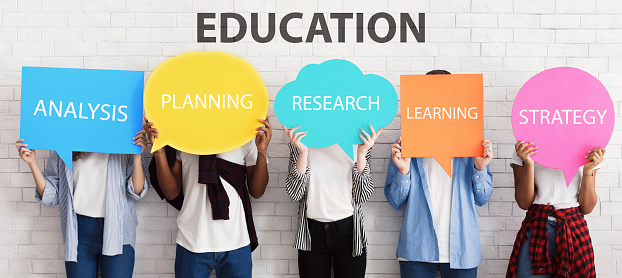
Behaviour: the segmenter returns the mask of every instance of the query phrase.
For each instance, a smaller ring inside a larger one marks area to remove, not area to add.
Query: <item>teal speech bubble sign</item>
[[[274,108],[276,116],[283,125],[289,128],[300,126],[299,131],[308,131],[307,136],[302,139],[302,143],[311,148],[322,148],[337,144],[354,160],[354,150],[353,145],[363,143],[359,137],[360,127],[369,133],[369,123],[376,129],[384,127],[391,123],[395,117],[398,106],[396,91],[391,83],[383,77],[372,74],[363,74],[355,64],[345,60],[336,59],[317,64],[310,64],[302,68],[295,81],[290,82],[280,89],[274,101]]]

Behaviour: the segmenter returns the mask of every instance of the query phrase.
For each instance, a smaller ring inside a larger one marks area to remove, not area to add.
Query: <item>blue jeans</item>
[[[442,277],[457,278],[473,278],[477,277],[477,267],[470,269],[451,269],[449,263],[437,263],[419,262],[403,261],[399,261],[401,277],[404,278],[417,278],[421,277],[426,278],[432,278],[436,277],[437,272],[440,271]]]
[[[520,249],[518,260],[517,277],[534,277],[547,278],[552,276],[550,275],[532,275],[531,260],[529,252],[529,248],[531,235],[531,230],[526,233],[527,240]],[[556,245],[555,241],[556,235],[556,221],[548,220],[548,237],[549,257],[554,264],[555,249]]]
[[[134,248],[130,245],[124,245],[122,254],[111,256],[102,255],[104,223],[104,218],[95,218],[79,215],[77,215],[78,233],[77,262],[66,261],[65,265],[68,278],[96,278],[99,266],[101,269],[101,278],[132,277],[135,259],[135,255]]]
[[[252,277],[252,263],[250,245],[230,251],[220,252],[193,253],[177,243],[175,265],[175,277],[182,278],[208,278],[215,268],[217,277],[232,278],[248,278]]]

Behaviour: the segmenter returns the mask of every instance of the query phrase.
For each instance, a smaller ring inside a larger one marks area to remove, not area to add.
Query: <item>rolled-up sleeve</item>
[[[487,165],[485,169],[479,170],[475,169],[472,165],[473,169],[472,179],[474,198],[475,202],[477,206],[482,206],[486,204],[489,200],[492,194],[493,189],[492,182],[492,175]]]
[[[297,160],[299,156],[299,153],[295,146],[290,143],[288,145],[290,152],[289,163],[288,168],[288,172],[285,183],[287,192],[291,199],[295,201],[299,201],[303,199],[303,198],[306,193],[306,185],[309,179],[310,175],[310,168],[308,164],[307,165],[306,170],[304,174],[299,173],[297,169]]]
[[[133,200],[139,200],[143,198],[147,193],[148,189],[150,186],[150,181],[149,176],[148,165],[145,160],[144,155],[141,154],[141,163],[143,167],[142,172],[143,170],[144,176],[144,184],[143,189],[139,195],[135,193],[132,176],[134,172],[134,168],[133,155],[126,155],[128,158],[126,163],[127,166],[125,170],[126,174],[127,191]]]
[[[352,171],[352,188],[353,198],[354,202],[361,204],[369,200],[369,199],[373,193],[374,189],[370,166],[371,160],[371,149],[366,152],[366,165],[363,171],[363,173],[359,173],[357,167],[357,163],[354,164]]]
[[[411,179],[410,174],[404,175],[400,173],[395,165],[390,159],[388,172],[384,190],[385,196],[390,205],[395,209],[399,210],[403,208],[408,198],[411,185]]]
[[[51,207],[57,205],[59,201],[58,194],[59,179],[60,159],[56,152],[52,151],[46,165],[46,168],[44,173],[44,177],[46,181],[46,185],[43,192],[43,195],[39,194],[38,190],[35,187],[35,199],[43,205]]]

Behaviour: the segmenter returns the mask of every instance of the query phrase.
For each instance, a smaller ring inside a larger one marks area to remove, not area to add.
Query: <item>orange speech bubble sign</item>
[[[483,155],[482,143],[484,138],[483,103],[483,74],[457,74],[455,75],[401,75],[401,110],[402,156],[407,157],[434,157],[447,173],[451,177],[451,157],[478,157]]]

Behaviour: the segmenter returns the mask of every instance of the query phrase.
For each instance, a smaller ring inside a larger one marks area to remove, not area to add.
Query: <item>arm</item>
[[[411,185],[411,181],[410,172],[405,175],[401,173],[392,159],[389,163],[388,171],[384,190],[385,196],[387,200],[392,207],[397,210],[401,210],[406,204],[408,200],[409,193]]]
[[[592,212],[598,201],[595,189],[595,178],[597,170],[595,166],[599,165],[602,161],[605,153],[605,149],[598,147],[588,152],[586,159],[591,160],[583,167],[583,176],[581,182],[581,186],[579,194],[579,206],[581,210],[584,214],[588,214]]]
[[[182,175],[181,172],[181,162],[178,160],[176,160],[172,168],[169,169],[166,154],[164,149],[160,149],[154,152],[153,159],[156,159],[156,171],[158,180],[163,193],[168,200],[174,200],[179,195],[181,188]]]
[[[259,132],[256,134],[255,143],[257,147],[257,152],[258,152],[255,165],[247,167],[247,182],[249,190],[249,194],[254,198],[260,198],[265,192],[269,180],[269,176],[267,166],[267,150],[272,134],[271,126],[267,117],[259,120],[265,125],[256,129]]]
[[[128,186],[127,189],[133,199],[136,200],[140,199],[145,196],[147,191],[145,187],[147,183],[145,175],[148,171],[147,166],[142,155],[142,153],[146,146],[146,136],[145,138],[146,131],[142,130],[136,133],[138,134],[132,139],[134,140],[133,144],[141,146],[141,154],[135,154],[131,156],[132,167],[128,167],[126,170],[126,178]],[[140,169],[142,170],[135,171],[135,169]],[[127,165],[131,164],[129,160]]]
[[[535,198],[534,168],[534,162],[531,158],[531,155],[537,153],[537,147],[534,146],[530,147],[533,143],[529,143],[522,141],[516,143],[515,147],[517,154],[523,162],[523,167],[512,163],[515,183],[515,199],[519,207],[524,210],[529,209]]]
[[[290,143],[288,146],[290,150],[290,155],[289,159],[288,172],[285,183],[287,192],[291,199],[295,201],[300,201],[306,193],[306,185],[309,179],[310,175],[310,167],[306,163],[305,159],[305,169],[304,174],[300,174],[298,169],[297,162],[299,159],[299,151],[295,146]]]
[[[475,204],[478,206],[482,206],[486,204],[489,200],[492,194],[493,189],[492,182],[492,174],[490,173],[489,166],[490,161],[493,159],[493,155],[492,144],[490,140],[484,140],[482,144],[483,148],[483,156],[474,158],[474,170],[471,176],[472,186],[474,197]]]
[[[392,207],[397,210],[402,209],[407,202],[411,185],[411,179],[410,175],[411,167],[411,158],[405,158],[401,156],[401,136],[396,143],[391,145],[391,160],[389,163],[388,171],[384,190],[385,196]]]
[[[45,176],[41,171],[36,160],[36,151],[26,148],[29,145],[23,143],[23,139],[17,140],[15,145],[21,158],[28,164],[33,176],[36,185],[35,196],[36,200],[47,206],[55,206],[58,202],[58,186],[59,180],[58,175],[60,164],[59,166],[60,159],[56,152],[52,152],[47,162],[47,166],[45,170]]]
[[[354,203],[364,203],[370,198],[374,190],[370,167],[371,149],[375,143],[375,141],[379,136],[383,130],[383,127],[376,132],[370,123],[369,125],[370,126],[371,136],[361,128],[359,135],[364,144],[359,144],[357,148],[357,160],[353,168],[352,177],[353,186],[352,191]]]
[[[492,194],[493,189],[492,180],[492,175],[489,169],[488,164],[483,170],[472,169],[474,170],[471,177],[474,197],[475,203],[478,206],[482,206],[486,204],[489,200]]]
[[[374,187],[370,169],[371,149],[366,151],[365,158],[357,161],[352,170],[352,194],[354,202],[359,204],[364,203],[368,201],[374,191]],[[361,163],[365,165],[363,170],[361,173],[360,167]],[[359,159],[361,158],[360,150],[357,155]]]
[[[141,154],[135,154],[128,157],[127,165],[131,165],[129,164],[132,163],[132,167],[128,167],[126,170],[127,191],[134,200],[138,200],[143,198],[147,193],[149,186],[149,180],[145,173],[148,173],[148,165]],[[141,169],[137,171],[136,169]]]
[[[182,166],[180,161],[176,160],[172,168],[169,168],[169,166],[164,148],[160,148],[153,153],[153,157],[156,161],[156,172],[160,187],[163,193],[168,200],[173,200],[177,198],[180,193],[182,180],[181,166]],[[145,117],[146,124],[143,127],[146,132],[150,142],[154,142],[159,133],[157,129],[152,127],[153,123],[148,121]]]

